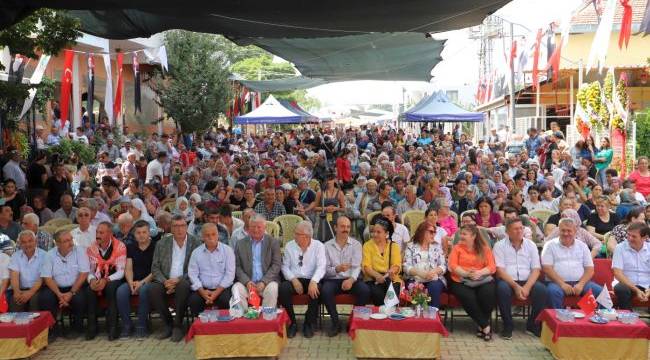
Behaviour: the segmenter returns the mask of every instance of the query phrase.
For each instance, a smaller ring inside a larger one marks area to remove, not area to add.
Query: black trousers
[[[117,329],[118,321],[118,313],[116,295],[117,289],[124,281],[123,279],[117,280],[109,281],[101,293],[99,294],[88,286],[85,289],[88,312],[88,330],[91,332],[95,332],[97,328],[97,315],[99,308],[99,298],[104,297],[108,305],[106,314],[106,318],[109,331],[114,331]]]
[[[618,305],[620,309],[632,310],[632,300],[635,295],[630,288],[619,282],[614,288],[615,293]],[[645,291],[644,287],[639,287],[641,290]]]
[[[201,297],[197,291],[194,291],[189,297],[189,306],[191,310],[193,316],[196,317],[202,312],[203,312],[206,306],[205,299]],[[231,287],[223,290],[219,296],[215,300],[213,304],[220,309],[228,309],[231,296]],[[213,290],[212,288],[207,290]]]
[[[9,311],[12,312],[38,311],[39,307],[38,300],[39,294],[42,290],[42,287],[32,296],[28,302],[22,304],[18,304],[14,301],[13,292],[10,288],[6,291],[7,295],[7,299],[9,307]],[[30,289],[21,289],[21,291],[26,291]]]
[[[297,294],[291,282],[292,281],[285,280],[280,284],[278,294],[278,301],[286,310],[290,318],[292,324],[296,323],[295,313],[293,307],[292,297]],[[319,298],[313,299],[310,297],[307,310],[305,314],[305,324],[309,324],[313,325],[316,324],[318,314]],[[303,288],[303,294],[307,294],[309,284],[311,280],[310,279],[298,278]],[[319,292],[321,289],[321,284],[318,284]]]
[[[73,320],[73,328],[77,331],[81,331],[83,328],[83,323],[84,313],[87,306],[85,289],[80,289],[80,291],[73,295],[70,301],[70,310],[74,317]],[[48,311],[52,314],[53,318],[56,319],[59,311],[59,301],[55,293],[48,287],[44,286],[40,291],[38,300],[40,309]],[[59,292],[66,293],[70,291],[71,287],[59,287]]]
[[[530,291],[529,296],[531,303],[531,313],[527,320],[526,329],[536,332],[541,330],[541,323],[536,323],[535,320],[539,314],[547,305],[547,294],[546,287],[541,281],[536,281]],[[497,282],[497,297],[499,309],[501,313],[505,330],[506,329],[512,331],[513,327],[512,313],[511,309],[512,299],[514,295],[512,289],[508,283],[499,279]],[[515,281],[521,286],[525,285],[526,281]]]
[[[182,279],[177,284],[173,293],[175,309],[175,315],[173,318],[169,310],[168,297],[166,290],[163,284],[158,282],[152,282],[150,285],[150,303],[153,310],[159,313],[161,317],[167,326],[181,327],[186,310],[191,291],[189,280]]]
[[[495,285],[494,281],[475,287],[470,287],[452,280],[450,283],[450,288],[452,292],[459,300],[463,308],[476,324],[483,328],[487,327],[490,323],[491,313],[495,306]]]
[[[384,300],[388,289],[388,285],[392,282],[386,281],[382,284],[377,284],[373,281],[369,281],[365,283],[370,288],[370,299],[374,306],[380,306],[384,304]],[[400,292],[401,283],[395,281],[392,285],[396,295],[399,296]]]
[[[325,279],[323,282],[321,292],[321,300],[330,315],[331,319],[334,324],[338,323],[338,313],[336,307],[335,296],[339,294],[350,293],[355,297],[355,305],[359,306],[363,306],[368,303],[370,296],[370,290],[365,282],[358,280],[354,282],[351,289],[347,291],[342,290],[341,286],[344,280],[345,279]]]

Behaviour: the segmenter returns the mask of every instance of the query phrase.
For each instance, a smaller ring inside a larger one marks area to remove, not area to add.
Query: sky
[[[443,60],[433,69],[431,82],[403,82],[363,81],[343,82],[324,85],[308,90],[309,94],[319,99],[324,106],[332,106],[352,104],[375,104],[380,103],[397,104],[402,102],[402,89],[409,91],[418,91],[430,93],[435,90],[452,90],[459,89],[464,92],[467,97],[475,91],[478,79],[478,41],[468,39],[469,30],[464,29],[436,34],[435,37],[448,39],[446,46],[442,54]],[[554,20],[558,20],[566,13],[579,6],[583,0],[514,0],[495,13],[508,21],[521,24],[535,33],[539,27],[545,27]],[[515,34],[527,34],[528,30],[521,27],[515,27]]]

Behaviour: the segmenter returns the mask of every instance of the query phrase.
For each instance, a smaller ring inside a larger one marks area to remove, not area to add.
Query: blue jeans
[[[116,296],[118,309],[122,321],[123,329],[131,329],[133,326],[130,316],[131,308],[130,304],[131,290],[128,283],[125,282],[118,287]],[[139,328],[146,329],[150,309],[149,298],[148,300],[150,283],[146,283],[140,287],[138,294],[139,298],[137,311],[138,319],[137,327]]]
[[[442,280],[438,279],[439,280],[430,281],[423,284],[427,290],[430,297],[429,305],[440,308],[440,298],[442,293],[445,288],[445,284]],[[411,283],[414,281],[408,281],[407,286]]]
[[[561,287],[557,283],[553,282],[547,283],[548,302],[549,308],[556,309],[564,309],[563,303],[565,294]],[[603,288],[601,286],[589,280],[585,285],[582,292],[580,295],[581,297],[591,289],[594,297],[597,297],[600,292]],[[565,282],[573,287],[577,282],[577,281]]]

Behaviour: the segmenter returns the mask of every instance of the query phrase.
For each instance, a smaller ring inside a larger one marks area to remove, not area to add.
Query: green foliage
[[[17,148],[20,152],[23,159],[27,159],[29,158],[30,150],[29,142],[26,135],[25,134],[21,132],[17,132],[14,136],[14,141],[17,147]]]
[[[650,156],[650,108],[646,108],[642,113],[637,113],[636,124],[636,153],[637,157],[642,156]]]
[[[47,111],[47,106],[48,102],[54,99],[56,84],[54,80],[46,76],[44,76],[41,82],[37,87],[37,92],[35,96],[33,105],[41,114],[45,114]]]
[[[177,30],[165,33],[165,41],[168,54],[169,72],[163,76],[159,74],[149,84],[159,97],[159,103],[169,117],[173,118],[185,133],[204,130],[210,127],[225,110],[229,99],[228,72],[227,68],[229,62],[228,53],[232,50],[230,45],[226,46],[223,38],[212,35]]]
[[[86,144],[68,139],[62,139],[59,143],[59,145],[53,146],[48,148],[49,155],[57,153],[61,159],[66,160],[71,158],[73,154],[85,164],[89,164],[97,162],[95,157],[96,151],[94,147]]]
[[[31,58],[38,58],[37,52],[41,52],[50,55],[56,55],[62,49],[74,45],[77,38],[81,36],[80,27],[80,22],[77,18],[69,17],[64,11],[55,11],[48,9],[39,9],[25,18],[21,21],[6,29],[0,31],[0,47],[8,46],[12,54],[19,54]]]

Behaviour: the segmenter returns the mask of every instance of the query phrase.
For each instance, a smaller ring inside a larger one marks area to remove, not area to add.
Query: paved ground
[[[161,341],[150,338],[143,341],[129,340],[107,341],[105,333],[102,333],[93,341],[59,339],[33,358],[39,360],[70,359],[117,360],[136,359],[175,360],[194,359],[194,343],[173,343],[169,341]],[[475,359],[514,360],[552,359],[551,354],[541,346],[538,339],[525,334],[522,330],[524,326],[522,320],[517,320],[517,329],[512,340],[507,341],[495,336],[493,341],[488,343],[475,337],[472,324],[468,318],[456,319],[454,332],[447,338],[443,338],[441,346],[442,359],[449,360]],[[330,338],[319,332],[311,339],[304,339],[300,334],[290,341],[279,358],[288,360],[325,359],[354,359],[348,334],[341,334],[337,337]]]

